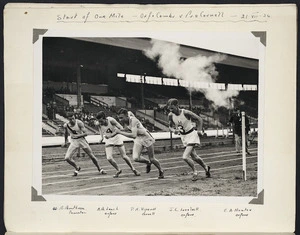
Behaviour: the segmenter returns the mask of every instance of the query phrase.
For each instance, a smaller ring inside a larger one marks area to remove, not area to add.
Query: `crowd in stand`
[[[47,87],[43,89],[43,92],[44,96],[51,96],[55,94],[70,94],[71,92],[69,88],[65,87],[59,87],[61,88],[57,90],[57,89],[49,87]]]
[[[204,109],[203,107],[197,106],[193,106],[191,111],[192,111],[198,115],[204,112],[209,112],[212,110],[208,109]],[[163,113],[166,115],[170,112],[168,111],[166,106],[162,107],[158,106],[159,107],[155,107],[154,110],[158,112]],[[187,107],[183,106],[179,106],[180,109],[187,109]]]
[[[75,118],[80,120],[84,122],[86,124],[92,127],[95,127],[94,121],[95,123],[95,118],[96,114],[93,113],[88,111],[83,108],[82,109],[78,109],[73,106],[66,106],[66,112],[73,112],[75,116]]]
[[[68,112],[74,112],[77,119],[81,120],[86,124],[92,127],[95,127],[95,118],[97,110],[90,109],[86,110],[85,108],[79,109],[73,106],[62,106],[56,105],[55,101],[52,101],[54,93],[71,93],[66,87],[61,87],[60,91],[53,88],[48,87],[43,89],[43,100],[46,107],[46,114],[50,120],[54,120],[57,113],[65,117]],[[206,126],[210,124],[210,119],[214,119],[218,120],[222,123],[227,123],[229,110],[218,109],[218,111],[213,113],[218,116],[212,116],[212,111],[209,104],[207,104],[203,106],[193,106],[191,111],[198,115],[202,114],[206,117],[204,121]],[[156,114],[156,112],[166,115],[170,112],[167,110],[166,106],[159,106],[154,104],[150,102],[146,102],[145,107],[147,109],[154,110]],[[109,116],[113,116],[117,112],[119,108],[114,106],[101,106],[101,110],[105,111]],[[154,125],[147,120],[148,119],[138,117],[142,123],[152,131],[155,129]],[[127,96],[130,98],[126,99],[134,106],[131,107],[136,107],[138,100],[131,96]],[[186,105],[178,108],[189,109]]]
[[[46,112],[47,116],[50,120],[54,120],[56,119],[57,107],[55,102],[48,102],[46,105]]]

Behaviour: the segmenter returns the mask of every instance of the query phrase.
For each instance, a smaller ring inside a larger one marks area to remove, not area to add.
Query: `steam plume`
[[[188,58],[183,61],[182,56],[179,51],[180,47],[178,44],[156,40],[151,40],[152,47],[149,49],[144,51],[145,55],[151,59],[154,60],[158,59],[158,65],[166,76],[170,76],[188,81],[195,81],[200,82],[213,83],[217,81],[218,73],[214,64],[219,62],[225,59],[226,55],[216,54],[208,57],[200,55]],[[228,90],[222,91],[217,89],[209,88],[208,89],[191,87],[191,91],[200,91],[204,94],[207,99],[213,101],[214,105],[218,107],[223,106],[229,108],[230,106],[230,98],[238,95],[238,91],[232,90]]]

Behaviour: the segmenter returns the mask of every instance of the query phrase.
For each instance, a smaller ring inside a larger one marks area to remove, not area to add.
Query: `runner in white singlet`
[[[203,123],[202,118],[197,115],[189,110],[179,109],[178,104],[178,99],[171,99],[167,102],[167,106],[170,112],[168,116],[169,122],[169,127],[171,131],[177,134],[180,134],[182,142],[185,147],[185,150],[183,154],[183,160],[191,167],[193,171],[193,175],[192,180],[195,181],[198,179],[198,173],[195,167],[194,162],[195,162],[202,166],[206,173],[206,177],[211,177],[210,170],[210,166],[206,165],[201,157],[196,154],[195,146],[200,145],[200,140],[199,135],[201,135],[201,131],[197,132],[193,126],[192,120],[196,120],[197,128],[198,130],[202,130]]]
[[[164,173],[162,169],[158,160],[154,156],[154,144],[155,140],[148,131],[140,122],[134,115],[129,114],[128,110],[121,108],[118,113],[118,117],[120,121],[123,125],[125,129],[129,130],[130,132],[121,131],[120,129],[116,129],[114,133],[108,136],[110,138],[118,134],[120,134],[130,138],[134,138],[133,153],[133,161],[146,164],[146,173],[150,172],[152,162],[156,166],[159,171],[159,179],[164,178]],[[146,159],[141,156],[142,151],[144,147],[147,149],[149,160]]]
[[[77,165],[72,157],[78,148],[82,148],[88,155],[91,159],[97,168],[100,174],[106,174],[106,172],[101,168],[88,143],[85,138],[85,136],[87,136],[84,124],[82,121],[75,119],[75,117],[73,113],[69,113],[67,116],[69,122],[68,122],[64,124],[65,132],[65,143],[61,146],[65,148],[68,144],[68,135],[70,135],[70,145],[65,155],[65,159],[69,164],[75,168],[74,175],[76,177],[81,169],[81,168]]]
[[[105,150],[107,159],[110,163],[117,171],[117,172],[114,176],[114,178],[118,178],[122,171],[116,162],[113,157],[113,148],[116,147],[118,148],[121,156],[136,176],[140,176],[140,174],[133,166],[131,162],[129,157],[126,155],[126,151],[123,142],[123,138],[122,136],[118,134],[111,138],[107,138],[107,135],[111,134],[117,129],[123,129],[123,128],[114,118],[110,117],[106,117],[106,114],[102,111],[101,111],[97,114],[96,118],[98,122],[97,124],[101,137],[100,143],[105,142]]]

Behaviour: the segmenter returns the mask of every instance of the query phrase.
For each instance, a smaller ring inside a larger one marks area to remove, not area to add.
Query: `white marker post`
[[[242,157],[243,173],[243,178],[246,182],[247,179],[246,170],[246,138],[245,133],[246,135],[245,128],[245,112],[241,112],[242,116]]]

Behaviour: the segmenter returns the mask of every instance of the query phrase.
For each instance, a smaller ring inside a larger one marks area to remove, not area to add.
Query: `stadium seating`
[[[117,111],[121,108],[125,107],[133,112],[148,129],[152,131],[168,131],[168,125],[167,110],[165,110],[165,105],[170,97],[166,97],[164,93],[160,90],[159,92],[153,89],[149,89],[145,92],[144,107],[149,110],[154,110],[155,114],[149,116],[139,112],[141,109],[141,103],[140,94],[132,94],[125,90],[120,90],[116,91],[117,96],[114,96],[114,91],[110,89],[110,94],[99,96],[86,94],[82,99],[85,97],[83,111],[84,114],[88,114],[94,116],[100,111],[104,111],[107,115],[117,119]],[[215,109],[210,103],[201,92],[192,94],[192,111],[201,116],[203,119],[205,129],[227,128],[230,115],[230,110],[223,108]],[[237,98],[243,105],[245,111],[254,127],[257,127],[257,109],[258,103],[256,91],[241,91]],[[51,96],[60,97],[56,99],[57,112],[62,116],[65,116],[68,108],[66,107],[77,106],[77,94],[52,94]],[[179,99],[180,108],[189,109],[190,103],[190,98],[187,92],[181,93],[175,97]],[[58,129],[57,134],[61,136],[61,128],[64,122],[58,118],[52,122],[54,126],[53,127]],[[89,134],[98,132],[93,125],[93,122],[89,122],[85,121],[86,126]],[[43,114],[43,120],[47,120],[47,115]],[[48,100],[47,97],[42,101]],[[125,106],[130,105],[130,108]]]
[[[56,136],[54,135],[50,132],[42,128],[42,136],[48,137],[51,136]]]
[[[154,124],[149,121],[149,119],[146,119],[140,116],[136,115],[136,116],[147,130],[152,132],[156,132],[161,131],[161,129],[156,127]]]
[[[113,108],[111,108],[103,106],[97,106],[91,103],[85,103],[85,104],[84,108],[85,112],[97,114],[98,112],[103,111],[105,112],[107,116],[115,117],[116,116],[116,112],[113,111]]]
[[[74,106],[78,105],[77,104],[77,95],[75,94],[57,94],[57,96],[58,96],[69,101],[69,105]],[[83,97],[81,95],[81,101],[83,101]]]

